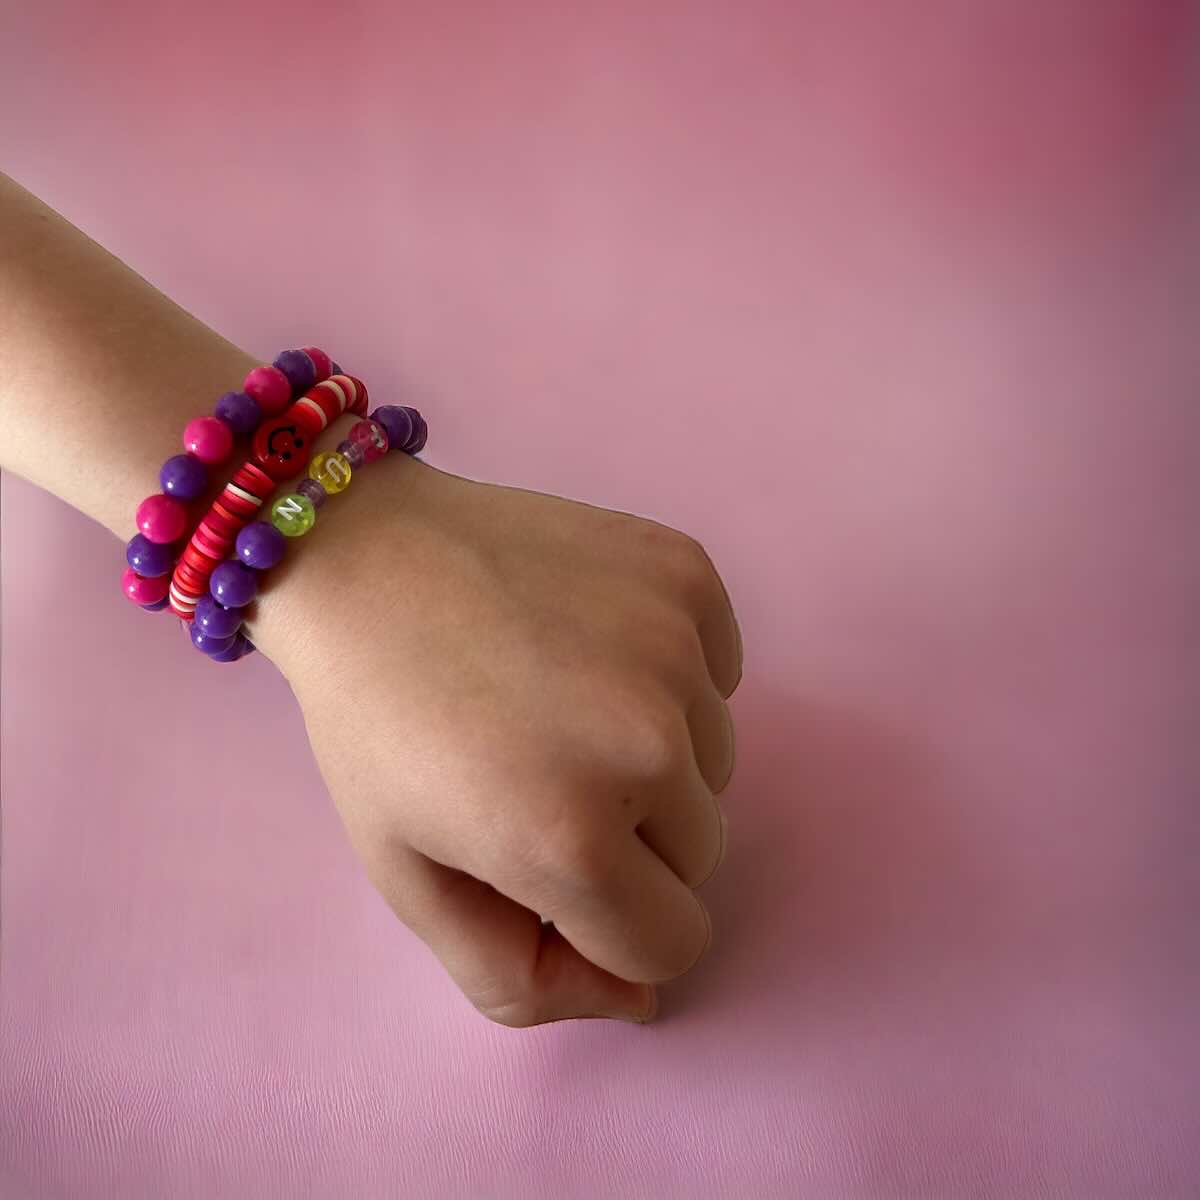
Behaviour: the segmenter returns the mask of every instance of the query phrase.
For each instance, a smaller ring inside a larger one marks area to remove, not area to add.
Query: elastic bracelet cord
[[[315,454],[308,465],[307,476],[297,484],[295,491],[280,497],[272,504],[270,521],[258,520],[246,525],[236,534],[234,556],[220,563],[211,574],[208,593],[197,600],[189,635],[196,648],[217,662],[235,662],[256,648],[242,631],[244,609],[256,599],[262,576],[283,559],[288,541],[306,535],[315,525],[318,512],[329,497],[345,490],[361,469],[384,456],[389,450],[415,454],[424,447],[428,425],[417,409],[388,405],[375,410],[368,419],[357,422],[335,451]]]
[[[178,543],[195,525],[190,505],[204,493],[210,483],[210,469],[222,465],[232,456],[236,437],[255,433],[264,418],[278,415],[317,380],[342,371],[323,351],[313,346],[297,350],[284,350],[271,364],[253,368],[244,379],[241,391],[226,392],[218,399],[212,416],[197,417],[186,425],[183,437],[184,453],[169,457],[160,470],[161,492],[146,498],[137,508],[136,520],[138,531],[126,546],[126,568],[122,575],[122,590],[131,601],[152,612],[167,608],[173,573],[179,559]]]

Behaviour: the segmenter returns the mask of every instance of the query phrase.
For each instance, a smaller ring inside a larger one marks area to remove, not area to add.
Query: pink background
[[[487,1024],[368,886],[322,787],[289,688],[264,660],[214,670],[170,622],[136,613],[116,591],[119,543],[98,526],[14,477],[3,479],[3,865],[0,1018],[0,1197],[482,1197],[1190,1197],[1200,1194],[1200,557],[1196,536],[1200,361],[1200,8],[1171,2],[733,3],[193,4],[10,4],[0,45],[0,166],[221,332],[259,355],[315,340],[391,396],[428,413],[434,465],[653,516],[697,535],[723,571],[743,626],[747,672],[733,703],[739,739],[727,863],[702,893],[716,924],[711,954],[664,993],[657,1026],[568,1022],[521,1032]]]

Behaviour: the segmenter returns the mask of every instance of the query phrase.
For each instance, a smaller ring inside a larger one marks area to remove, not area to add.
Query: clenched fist
[[[320,769],[369,877],[402,921],[432,949],[473,1005],[496,1023],[521,1027],[583,1015],[648,1019],[656,1009],[655,984],[681,976],[706,952],[712,934],[708,914],[694,891],[720,866],[726,822],[717,799],[733,771],[733,730],[726,702],[741,676],[741,637],[723,585],[698,542],[658,522],[550,495],[468,480],[402,455],[390,455],[323,516],[323,532],[273,573],[247,631],[286,675],[299,701]]]

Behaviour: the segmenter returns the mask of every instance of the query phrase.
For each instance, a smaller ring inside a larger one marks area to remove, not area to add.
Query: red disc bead
[[[208,585],[208,577],[203,576],[197,572],[189,564],[180,564],[177,568],[173,578],[174,585],[182,592],[197,597],[203,594]]]
[[[213,502],[212,509],[213,518],[220,517],[232,530],[239,531],[243,524],[243,520],[230,510],[219,499]]]
[[[305,397],[303,402],[298,402],[290,412],[296,424],[306,436],[310,445],[315,438],[326,426],[328,422],[323,412],[314,400]]]
[[[299,420],[305,420],[311,415],[317,422],[317,432],[325,428],[345,411],[347,399],[346,391],[334,380],[326,380],[317,384],[295,403],[294,410]]]
[[[171,611],[183,621],[188,622],[194,621],[195,605],[195,600],[181,598],[173,585],[169,593],[169,604]]]
[[[248,460],[235,474],[233,479],[252,492],[260,499],[264,499],[275,489],[275,481],[255,463]]]
[[[364,382],[356,377],[350,376],[355,385],[357,394],[354,403],[348,406],[356,415],[366,415],[369,402],[369,392]]]
[[[346,411],[365,416],[369,399],[366,385],[356,377],[344,375],[331,376],[331,382],[336,381],[347,394]]]
[[[215,568],[218,560],[209,559],[192,546],[193,554],[192,558],[185,554],[177,563],[174,572],[176,578],[190,578],[197,582],[201,581]]]
[[[224,505],[235,513],[244,521],[252,519],[261,506],[261,501],[244,489],[240,489],[236,483],[232,481],[226,486],[221,498]]]
[[[184,564],[190,565],[195,570],[202,573],[210,572],[220,560],[203,552],[194,542],[190,542],[185,548],[177,566]]]
[[[233,539],[223,537],[219,535],[214,535],[206,523],[202,522],[193,535],[192,542],[203,553],[218,560],[227,557],[233,547]]]
[[[218,502],[214,502],[205,519],[214,532],[221,536],[234,537],[244,525],[244,521],[228,513]]]
[[[194,572],[190,567],[181,566],[171,580],[172,586],[176,588],[182,593],[194,599],[203,594],[207,589],[208,583],[206,578]]]

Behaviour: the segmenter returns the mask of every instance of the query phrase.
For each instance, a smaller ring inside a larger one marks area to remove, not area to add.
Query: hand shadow
[[[962,879],[961,813],[947,802],[944,785],[938,781],[933,753],[866,711],[841,710],[747,679],[731,701],[736,730],[736,763],[731,782],[719,798],[729,821],[729,842],[724,863],[699,891],[713,919],[713,941],[707,954],[688,973],[659,987],[660,1007],[656,1022],[775,994],[790,1005],[798,994],[812,999],[814,983],[831,973],[841,975],[873,960],[875,971],[902,947],[912,921],[919,922],[951,878]]]

